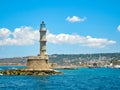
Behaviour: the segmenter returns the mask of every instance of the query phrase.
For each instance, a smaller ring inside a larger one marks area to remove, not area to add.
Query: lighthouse
[[[39,39],[40,45],[40,51],[38,55],[39,56],[29,56],[27,62],[27,68],[31,70],[49,70],[50,69],[50,65],[48,61],[49,61],[48,54],[47,56],[46,49],[46,44],[47,40],[46,37],[46,33],[47,31],[46,26],[43,20],[42,23],[40,25],[40,31],[39,29],[40,35],[40,41]]]
[[[46,32],[47,32],[45,23],[44,22],[43,20],[42,23],[41,22],[39,33],[40,31],[40,56],[45,56],[47,54],[46,51],[46,41],[47,43],[46,36]]]

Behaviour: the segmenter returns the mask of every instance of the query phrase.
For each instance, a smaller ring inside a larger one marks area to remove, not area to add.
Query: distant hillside
[[[53,63],[55,62],[61,65],[61,64],[68,63],[75,64],[79,64],[79,62],[86,63],[84,62],[91,61],[107,61],[116,60],[120,60],[120,53],[100,53],[98,54],[54,54],[49,56],[50,61],[49,59],[49,61]]]
[[[0,59],[0,65],[5,65],[6,64],[7,65],[9,63],[17,65],[18,64],[25,65],[27,62],[27,57],[15,57],[13,58],[4,58]]]
[[[60,65],[62,65],[66,63],[71,64],[69,63],[77,65],[78,64],[81,62],[84,63],[88,61],[107,61],[116,60],[120,60],[120,53],[100,53],[98,54],[57,54],[49,55],[49,62],[52,63],[56,63]],[[27,57],[17,57],[13,58],[4,58],[0,59],[0,64],[5,63],[15,63],[18,64],[16,63],[24,64],[24,66],[27,62]]]

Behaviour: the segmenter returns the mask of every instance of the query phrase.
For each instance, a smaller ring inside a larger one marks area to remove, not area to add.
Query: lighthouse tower
[[[40,26],[40,56],[45,56],[46,54],[46,30],[47,32],[46,27],[44,21],[42,21],[42,24]]]
[[[28,57],[27,64],[27,68],[31,70],[49,70],[50,68],[50,66],[48,60],[49,60],[48,56],[46,52],[46,41],[47,43],[46,37],[46,33],[47,31],[46,26],[43,20],[42,23],[40,25],[40,31],[39,29],[40,35],[40,54],[39,52],[38,56],[32,56]]]

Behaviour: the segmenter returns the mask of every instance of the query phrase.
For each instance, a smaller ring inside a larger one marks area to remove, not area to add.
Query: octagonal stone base
[[[50,64],[49,66],[48,59],[47,58],[43,58],[39,56],[35,56],[33,57],[29,57],[27,61],[27,69],[34,70],[49,70],[50,68]]]

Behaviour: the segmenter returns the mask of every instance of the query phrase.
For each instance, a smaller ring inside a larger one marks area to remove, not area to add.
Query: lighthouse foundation
[[[43,57],[39,56],[32,56],[28,58],[27,63],[27,69],[34,70],[49,70],[50,68],[50,66],[48,62],[48,58]]]

